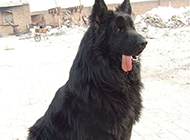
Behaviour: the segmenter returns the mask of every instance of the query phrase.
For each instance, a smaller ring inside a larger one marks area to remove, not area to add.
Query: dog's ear
[[[132,11],[131,4],[130,5],[130,0],[124,0],[124,2],[115,10],[117,11],[121,11],[130,15],[131,15]]]
[[[94,22],[99,23],[101,18],[106,11],[108,10],[106,5],[104,1],[105,0],[95,0],[95,3],[93,7],[91,17],[90,15],[91,22]]]

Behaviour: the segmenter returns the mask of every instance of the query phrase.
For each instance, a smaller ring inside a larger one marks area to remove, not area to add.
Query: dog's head
[[[107,51],[111,54],[116,54],[120,56],[121,60],[122,61],[121,66],[124,71],[130,71],[132,68],[132,62],[138,59],[138,55],[143,51],[147,44],[147,42],[144,37],[136,32],[131,16],[132,11],[131,9],[131,5],[129,0],[124,0],[124,2],[114,11],[108,10],[107,6],[103,0],[95,0],[95,3],[93,7],[92,13],[90,17],[91,23],[91,28],[93,29],[94,35],[95,44],[93,45],[105,46]],[[98,43],[102,42],[102,44],[101,45]]]

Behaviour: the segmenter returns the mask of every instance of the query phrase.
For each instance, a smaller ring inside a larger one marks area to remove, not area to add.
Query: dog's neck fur
[[[142,107],[141,102],[141,97],[140,92],[143,86],[141,82],[140,73],[140,64],[133,64],[133,70],[127,73],[122,70],[121,67],[114,64],[108,54],[105,55],[101,48],[97,49],[93,49],[92,45],[89,46],[84,44],[81,42],[77,55],[73,63],[70,73],[69,79],[67,84],[69,89],[70,93],[75,93],[74,97],[75,96],[83,100],[87,103],[96,102],[98,108],[102,108],[102,107],[106,110],[111,113],[118,113],[117,111],[121,112],[127,109],[121,108],[129,106],[128,104],[129,100],[134,99],[134,105],[140,108]],[[138,121],[140,114],[140,109],[137,109],[138,111],[135,110],[136,116],[135,120]],[[85,39],[89,37],[90,28],[84,36]],[[125,104],[118,108],[118,103]],[[77,87],[84,87],[82,89]],[[111,104],[112,108],[109,108]],[[88,55],[90,54],[93,55],[93,56]],[[120,111],[119,109],[124,109]],[[91,51],[92,53],[88,53]],[[122,62],[118,62],[118,64],[120,63]],[[108,61],[101,61],[106,60]],[[98,94],[101,93],[101,95]],[[107,102],[104,101],[107,100]],[[115,59],[118,60],[120,59]]]
[[[105,35],[106,31],[102,31],[102,35],[100,34],[97,40],[99,40],[100,44],[96,43],[96,40],[92,45],[90,40],[95,39],[91,35],[94,29],[90,28],[89,28],[82,40],[78,51],[79,51],[73,63],[70,73],[69,81],[71,81],[69,85],[72,88],[69,88],[73,90],[77,89],[77,91],[72,91],[79,95],[83,97],[89,98],[91,88],[95,88],[98,90],[104,90],[106,94],[107,93],[121,93],[128,92],[125,90],[129,90],[134,84],[135,88],[137,86],[142,87],[142,85],[140,77],[140,69],[137,74],[136,72],[135,74],[133,70],[127,73],[126,73],[122,70],[120,65],[121,63],[119,56],[111,57],[107,50],[105,48],[108,48],[109,48],[107,40],[108,40]],[[136,69],[140,67],[140,64],[134,64],[133,68]],[[81,90],[77,88],[80,85],[84,85],[85,88]],[[89,40],[89,44],[85,43],[83,43],[83,40]],[[131,81],[131,83],[126,83],[126,81]],[[104,45],[104,49],[100,46]],[[103,60],[108,60],[106,61],[101,61]],[[126,79],[130,79],[131,80],[126,80]]]

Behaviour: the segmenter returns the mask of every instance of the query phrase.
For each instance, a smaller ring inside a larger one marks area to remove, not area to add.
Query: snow
[[[189,30],[188,28],[190,25],[190,7],[188,6],[186,7],[184,9],[184,7],[177,9],[178,8],[166,7],[161,7],[155,8],[150,11],[149,11],[142,15],[138,15],[134,21],[137,31],[143,34],[144,34],[145,37],[150,38],[157,38],[170,35],[170,36],[174,35],[173,32],[183,30],[183,32],[187,32],[188,34]],[[180,28],[183,27],[183,29],[176,30],[178,29],[176,28]]]
[[[185,7],[178,8],[174,8],[170,6],[168,7],[163,7],[159,6],[158,8],[155,8],[147,12],[148,14],[157,15],[160,17],[161,17],[164,22],[168,22],[173,16],[179,16],[181,15],[188,10],[190,10],[190,7],[183,8]]]

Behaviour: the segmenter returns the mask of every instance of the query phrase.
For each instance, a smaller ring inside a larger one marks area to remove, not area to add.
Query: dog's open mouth
[[[139,58],[139,56],[137,55],[132,55],[128,56],[126,55],[122,55],[122,68],[125,72],[133,70],[132,69],[132,61],[138,62]]]

